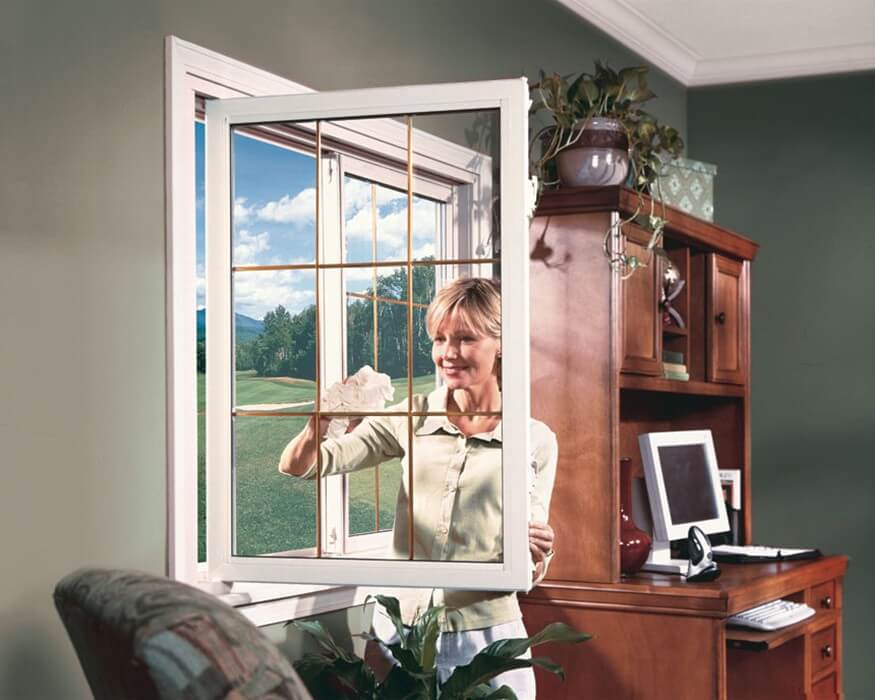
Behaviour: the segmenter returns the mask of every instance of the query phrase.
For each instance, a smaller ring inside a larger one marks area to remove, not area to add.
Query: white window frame
[[[257,624],[263,625],[359,604],[369,591],[354,587],[213,581],[208,578],[206,564],[197,562],[197,468],[196,369],[195,365],[196,327],[193,311],[196,307],[195,167],[193,117],[198,93],[213,97],[280,94],[311,91],[304,86],[169,35],[165,43],[166,280],[167,509],[166,574],[223,596]],[[455,251],[446,251],[446,257],[451,257]]]
[[[195,308],[197,295],[194,118],[198,93],[216,98],[312,92],[309,88],[170,35],[165,40],[165,135],[166,254],[165,275],[167,436],[166,455],[167,500],[166,521],[166,575],[212,592],[240,609],[255,624],[264,625],[348,607],[362,602],[369,591],[352,587],[224,581],[209,579],[206,563],[197,562],[197,379],[195,358],[196,338]]]
[[[527,537],[528,490],[514,485],[525,485],[531,477],[528,468],[529,443],[527,244],[502,246],[502,267],[518,284],[506,285],[503,295],[504,368],[503,493],[504,512],[524,515],[503,520],[504,561],[497,563],[371,560],[364,564],[356,560],[232,556],[232,513],[231,424],[232,394],[231,339],[230,236],[225,235],[231,226],[230,130],[235,125],[365,117],[403,113],[420,113],[499,108],[501,122],[502,182],[501,215],[509,231],[526,229],[526,111],[528,100],[525,79],[487,83],[419,86],[210,101],[207,105],[207,213],[208,249],[207,276],[211,281],[207,290],[208,321],[207,344],[208,398],[207,402],[208,502],[208,563],[211,578],[223,580],[304,581],[314,584],[391,585],[403,580],[406,585],[514,590],[530,588],[532,580]],[[380,148],[401,148],[406,139],[381,140]]]

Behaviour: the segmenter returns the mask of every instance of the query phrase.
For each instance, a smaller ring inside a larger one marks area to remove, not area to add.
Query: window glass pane
[[[395,459],[379,465],[379,498],[380,512],[379,531],[390,531],[394,528],[395,513],[402,476],[402,464],[400,459]]]
[[[365,365],[369,365],[377,371],[389,375],[396,389],[393,401],[398,402],[406,395],[407,367],[407,270],[400,267],[375,267],[371,268],[349,268],[344,271],[347,306],[347,361],[344,376],[352,376]]]
[[[498,278],[500,241],[492,183],[500,181],[498,111],[355,120],[247,125],[232,131],[232,312],[234,334],[233,469],[234,555],[239,556],[316,556],[319,519],[325,557],[499,562],[503,558],[501,412],[499,351],[500,299],[490,307],[441,318],[433,339],[426,328],[426,310],[439,292],[459,278]],[[326,478],[319,483],[278,474],[276,466],[285,446],[304,426],[308,417],[286,414],[315,411],[318,390],[323,416],[339,410],[370,412],[370,418],[348,432],[335,421],[324,443]],[[385,395],[385,410],[403,412],[395,417],[374,415],[381,407],[337,408],[326,398],[336,383],[355,374],[366,365],[389,378],[393,396]],[[408,143],[413,142],[413,164],[408,168]]]
[[[351,473],[348,478],[349,498],[349,535],[356,535],[377,532],[377,523],[378,489],[378,471],[375,467]]]
[[[346,474],[348,493],[346,505],[348,521],[345,546],[337,549],[331,556],[368,559],[388,559],[407,558],[407,517],[403,517],[396,532],[396,508],[399,502],[399,492],[406,492],[406,479],[402,471],[403,456],[408,454],[407,419],[406,412],[395,415],[371,415],[356,419],[333,417],[329,425],[327,435],[323,442],[323,463],[326,476]],[[345,504],[326,499],[326,521],[329,529],[344,520],[343,514],[338,512]],[[385,536],[373,539],[379,532],[385,532]],[[379,525],[377,519],[378,508],[380,514]]]
[[[316,481],[291,478],[277,471],[278,458],[289,439],[300,432],[308,419],[304,417],[289,417],[239,416],[234,419],[234,502],[233,553],[237,556],[315,556],[316,536]]]
[[[413,260],[433,258],[439,260],[465,260],[498,257],[500,249],[498,195],[501,171],[500,162],[500,122],[498,109],[417,115],[413,116],[413,189],[417,197],[428,198],[415,200],[413,223]],[[451,159],[458,153],[464,153],[464,173],[460,173],[449,197],[442,198],[429,195],[429,187],[435,184],[428,174],[439,158]],[[470,275],[483,275],[462,263],[460,273]],[[429,242],[434,246],[434,254],[428,255]]]
[[[315,161],[312,135],[308,132],[275,126],[250,125],[232,130],[233,208],[233,241],[232,260],[234,265],[281,265],[311,263],[315,260]]]
[[[235,343],[235,410],[240,411],[281,411],[308,412],[314,410],[316,369],[315,294],[315,272],[311,270],[257,270],[237,272],[233,276],[233,295]]]
[[[344,179],[343,196],[344,226],[347,262],[389,262],[407,259],[408,199],[406,190],[395,189],[375,181],[347,175]],[[438,234],[444,230],[445,220],[444,214],[445,206],[439,201],[414,193],[413,198],[413,259],[434,259],[438,248]]]

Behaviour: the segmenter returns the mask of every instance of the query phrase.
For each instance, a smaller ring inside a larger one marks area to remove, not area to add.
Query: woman
[[[450,413],[459,415],[414,417],[413,436],[415,513],[414,518],[414,559],[477,561],[500,561],[502,556],[501,467],[501,426],[499,416],[469,414],[501,411],[501,299],[498,284],[485,278],[456,279],[438,292],[427,311],[426,324],[432,343],[432,357],[444,384],[426,396],[414,395],[412,409],[416,413]],[[437,663],[440,680],[447,678],[455,666],[467,663],[484,646],[494,640],[527,636],[515,593],[429,589],[408,589],[399,595],[405,622],[430,604],[448,606],[441,627]],[[349,434],[321,445],[324,476],[370,467],[398,456],[404,460],[394,525],[393,556],[408,557],[407,417],[382,416],[367,418]],[[552,552],[554,534],[547,521],[558,452],[555,435],[542,422],[530,420],[533,478],[529,539],[536,582],[544,577]],[[304,478],[315,478],[317,438],[314,419],[284,449],[279,466],[280,472]],[[508,672],[493,680],[493,686],[510,685],[520,698],[535,698],[534,675],[530,668]],[[382,616],[374,616],[377,635],[387,643],[393,631]],[[407,411],[406,399],[391,410]],[[327,419],[319,434],[324,435]]]

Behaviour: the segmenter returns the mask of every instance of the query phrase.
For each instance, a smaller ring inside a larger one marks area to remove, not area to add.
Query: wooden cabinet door
[[[620,296],[622,351],[621,369],[625,372],[649,375],[662,375],[661,347],[662,343],[662,326],[659,308],[659,266],[655,259],[649,267],[638,270],[628,278],[620,282]],[[636,256],[642,260],[648,260],[649,254],[646,248],[650,235],[636,226],[628,225],[623,229],[622,244],[627,256]]]
[[[747,263],[730,259],[717,254],[709,254],[707,310],[706,314],[708,373],[708,381],[738,384],[744,384],[747,379],[747,354],[749,331],[749,297]]]

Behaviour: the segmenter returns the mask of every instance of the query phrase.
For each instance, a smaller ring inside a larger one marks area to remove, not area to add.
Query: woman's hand
[[[548,555],[552,554],[555,536],[552,528],[548,523],[534,522],[529,523],[529,546],[533,562],[537,565],[545,561]]]
[[[554,532],[548,523],[532,522],[529,525],[529,545],[532,559],[535,564],[534,577],[534,582],[537,583],[542,580],[546,572],[547,557],[553,553],[554,536]]]

